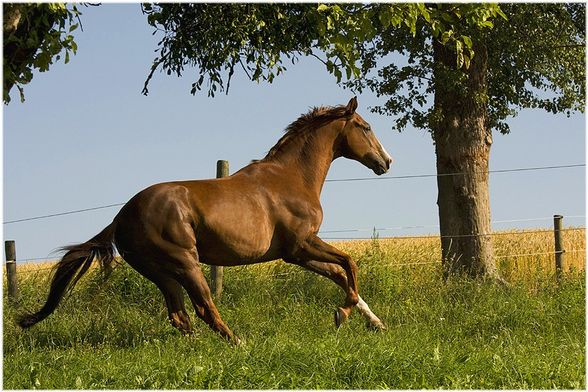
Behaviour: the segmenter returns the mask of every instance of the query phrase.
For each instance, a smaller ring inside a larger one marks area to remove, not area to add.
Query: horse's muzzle
[[[374,156],[372,156],[371,163],[369,166],[374,172],[377,175],[381,175],[385,173],[389,170],[392,160],[389,156],[383,158]]]

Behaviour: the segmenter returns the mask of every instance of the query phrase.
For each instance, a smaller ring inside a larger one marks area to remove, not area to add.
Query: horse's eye
[[[371,132],[371,128],[368,124],[368,126],[363,127],[364,132],[368,133]]]

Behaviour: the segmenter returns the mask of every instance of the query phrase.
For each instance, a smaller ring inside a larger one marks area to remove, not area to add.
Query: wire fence
[[[380,232],[403,230],[428,229],[440,228],[438,224],[420,225],[362,228],[330,229],[320,231],[321,237],[326,240],[348,240],[392,239],[403,240],[433,238],[449,238],[486,237],[509,235],[524,235],[536,233],[548,233],[553,229],[545,229],[483,233],[469,233],[454,235],[445,235],[433,234],[386,237],[380,237]],[[328,179],[324,182],[341,182],[395,180],[406,179],[431,178],[447,176],[457,176],[466,174],[462,172],[458,173],[424,174],[391,176],[332,179]],[[122,206],[124,202],[42,215],[5,221],[4,225],[50,218],[93,211]],[[577,168],[587,166],[583,164],[572,164],[545,166],[491,170],[486,173],[490,174],[516,172]],[[490,222],[494,224],[548,221],[554,217],[537,217],[531,218],[497,220]],[[495,255],[497,259],[503,258],[555,254],[555,252],[543,252],[539,253],[532,253],[501,255]],[[57,258],[43,257],[35,257],[33,258],[22,258],[14,261],[27,262],[54,262]],[[369,237],[360,237],[356,236],[336,237],[322,236],[328,234],[362,233],[360,232],[370,232],[374,234]],[[52,266],[34,269],[30,268],[24,269],[19,268],[19,273],[27,273],[50,270]],[[415,263],[391,264],[391,266],[406,266],[422,264],[440,264],[441,260],[422,263]],[[569,215],[565,217],[575,219],[580,218],[585,219],[585,215]],[[560,231],[585,230],[584,226],[579,228],[565,228]],[[566,251],[570,253],[585,252],[584,248]]]
[[[428,235],[401,236],[387,237],[383,237],[379,236],[379,231],[384,229],[375,228],[371,230],[357,229],[354,231],[370,231],[378,234],[376,236],[366,237],[321,237],[322,239],[335,240],[368,240],[376,238],[381,239],[393,238],[394,239],[409,239],[430,238],[434,237],[439,239],[444,238],[457,238],[480,237],[494,236],[513,235],[521,234],[544,233],[553,232],[553,229],[542,229],[519,231],[521,232],[513,231],[509,231],[475,234],[451,235],[428,234]],[[583,227],[577,228],[572,227],[559,230],[561,231],[570,231],[584,229]],[[354,232],[353,228],[344,232]],[[336,232],[342,232],[344,231],[333,231]],[[321,233],[326,233],[326,231]]]
[[[493,257],[497,259],[506,258],[522,257],[535,256],[543,256],[554,255],[558,252],[541,252],[537,253],[525,253],[505,255],[498,255]],[[406,267],[422,265],[442,264],[442,260],[436,260],[432,261],[428,261],[409,263],[392,263],[386,265],[391,268],[400,267]],[[19,275],[24,274],[36,273],[44,271],[50,271],[55,267],[53,266],[47,267],[40,268],[19,270],[18,273]],[[571,250],[566,250],[565,253],[585,253],[587,249],[573,249]],[[281,272],[274,275],[277,276],[286,276],[294,274],[294,272],[290,273],[286,272]]]
[[[454,173],[426,174],[395,176],[367,177],[339,179],[328,179],[324,182],[338,182],[361,181],[384,180],[410,179],[421,178],[433,178],[440,177],[457,176],[469,174],[470,173],[459,172]],[[536,167],[516,168],[506,169],[490,170],[486,172],[479,172],[482,174],[491,174],[515,172],[547,170],[570,168],[585,167],[585,164],[568,164],[566,165],[560,165]]]
[[[431,178],[464,175],[467,173],[461,172],[454,173],[426,174],[395,176],[363,177],[357,178],[327,179],[324,182],[342,182],[365,181],[395,180],[404,179]],[[81,213],[122,206],[127,203],[123,202],[74,210],[36,216],[5,221],[2,223],[5,225],[36,220]],[[584,167],[587,165],[583,163],[581,164],[571,164],[531,167],[504,169],[490,170],[484,173],[491,174],[518,172],[523,172],[545,170],[564,169]]]
[[[428,225],[421,225],[399,226],[386,227],[358,228],[326,230],[320,230],[319,232],[324,234],[337,233],[369,232],[374,232],[398,230],[426,229],[435,228],[439,228],[440,224],[430,224]],[[495,220],[491,221],[491,224],[513,223],[539,221],[552,221],[553,216],[548,217],[528,218],[503,220]],[[571,219],[586,218],[586,215],[565,215],[566,219]]]
[[[326,237],[322,236],[321,238],[325,240],[368,240],[379,239],[384,240],[388,239],[401,240],[422,239],[433,238],[462,238],[478,236],[495,236],[518,235],[523,235],[539,233],[549,233],[553,232],[553,229],[537,229],[533,230],[511,231],[496,232],[481,234],[455,235],[451,235],[441,236],[437,234],[433,234],[409,236],[397,236],[383,237],[378,235],[367,237]],[[376,232],[376,233],[381,230],[391,230],[390,228],[386,229],[381,229],[376,228],[372,229],[357,229],[335,230],[320,231],[319,233],[357,232],[363,231]],[[29,262],[36,261],[47,262],[56,261],[57,258],[45,257],[36,257],[32,258],[20,258],[15,261],[22,262]],[[563,232],[572,231],[585,230],[585,227],[569,227],[559,230]],[[584,218],[584,216],[577,215],[576,218]],[[400,228],[413,228],[408,226]]]
[[[47,271],[53,269],[56,259],[39,258],[35,259],[22,259],[16,261],[25,261],[42,260],[48,262],[53,262],[53,265],[48,266],[44,265],[38,268],[32,268],[32,266],[25,266],[18,271],[19,274],[23,273],[25,274],[42,271]],[[504,254],[494,255],[495,259],[538,256],[556,255],[561,252],[555,251],[537,252],[526,253]],[[523,235],[542,233],[552,233],[554,229],[541,229],[539,230],[530,230],[501,232],[486,234],[488,236]],[[427,236],[413,236],[391,237],[379,237],[359,238],[359,240],[370,240],[374,241],[385,240],[423,239],[440,238],[438,236],[429,235]],[[443,262],[440,259],[435,261],[408,263],[390,263],[389,267],[397,267],[419,265],[441,264]],[[578,227],[576,228],[566,228],[559,230],[563,232],[576,231],[585,231],[586,227]],[[561,253],[585,253],[586,249],[572,249],[565,250]],[[357,237],[351,240],[358,240]]]
[[[391,263],[387,264],[387,267],[392,268],[398,268],[407,267],[441,265],[443,261],[439,260],[434,260],[432,261],[401,263]],[[558,252],[536,252],[534,253],[523,253],[519,254],[497,255],[493,257],[496,259],[523,257],[540,256],[551,256],[556,254]],[[293,269],[292,271],[286,272],[285,271],[270,274],[274,278],[285,278],[300,274],[301,270]],[[33,273],[38,273],[52,270],[55,266],[46,267],[34,269],[18,270],[19,275],[23,274],[27,275]],[[573,249],[571,250],[566,250],[565,253],[586,253],[586,249]],[[236,281],[250,279],[250,276],[241,277],[233,276],[230,281]]]

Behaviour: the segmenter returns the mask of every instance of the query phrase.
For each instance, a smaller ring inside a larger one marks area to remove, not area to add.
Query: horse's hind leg
[[[156,283],[160,290],[163,294],[167,305],[169,319],[172,325],[184,334],[191,334],[193,331],[189,316],[184,305],[184,296],[182,286],[175,280],[171,278],[163,279]]]
[[[304,268],[326,277],[333,281],[342,288],[345,293],[348,289],[347,284],[347,277],[344,269],[336,264],[332,264],[311,260],[299,262],[296,263]],[[386,328],[382,321],[373,313],[365,301],[358,295],[358,299],[357,308],[367,321],[368,327],[378,330],[382,330]],[[343,320],[341,316],[337,311],[335,321],[338,327]]]
[[[177,274],[179,282],[187,292],[198,316],[210,326],[210,328],[217,332],[227,340],[236,344],[240,344],[240,341],[222,320],[218,311],[213,301],[209,287],[203,274],[197,257],[196,250],[181,252],[173,257],[176,265],[181,269]]]
[[[160,267],[156,264],[150,261],[153,257],[152,255],[142,255],[127,253],[124,258],[132,268],[151,281],[157,286],[163,295],[167,306],[169,319],[173,326],[185,334],[189,334],[193,332],[189,316],[185,308],[182,287],[173,277],[170,273]]]
[[[182,282],[183,287],[186,289],[198,316],[210,326],[214,330],[221,334],[224,338],[233,343],[240,344],[240,339],[236,336],[233,333],[223,321],[212,299],[209,287],[199,266],[197,266],[186,275]]]
[[[210,328],[217,332],[226,339],[232,343],[239,344],[240,340],[228,327],[223,321],[212,299],[209,287],[199,266],[197,266],[186,275],[182,281],[182,285],[186,289],[198,316],[210,326]]]

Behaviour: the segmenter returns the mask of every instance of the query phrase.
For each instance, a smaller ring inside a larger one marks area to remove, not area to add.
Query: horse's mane
[[[274,157],[288,145],[294,139],[301,137],[307,137],[314,130],[327,123],[345,116],[346,114],[346,106],[344,105],[332,107],[330,106],[323,106],[311,108],[311,110],[305,114],[303,114],[297,119],[286,127],[285,133],[269,151],[262,161],[270,159]]]

